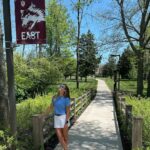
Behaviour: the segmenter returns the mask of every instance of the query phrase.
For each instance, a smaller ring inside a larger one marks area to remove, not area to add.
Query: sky
[[[84,10],[84,15],[81,26],[81,34],[84,33],[85,33],[89,30],[93,33],[95,37],[95,41],[98,43],[99,43],[103,33],[102,30],[105,29],[105,26],[100,19],[97,19],[96,14],[103,11],[103,10],[107,9],[108,5],[109,5],[109,1],[105,0],[100,0],[102,1],[96,0],[94,0],[96,1]],[[76,13],[73,9],[73,4],[78,0],[58,0],[59,2],[67,8],[69,14],[75,25],[76,27],[77,25],[77,11]],[[11,11],[12,29],[12,33],[13,41],[15,44],[16,40],[16,34],[15,23],[14,0],[10,0]],[[107,50],[99,53],[103,55],[103,58],[101,63],[103,64],[106,63],[111,52]],[[35,45],[26,45],[25,49],[26,51],[34,49]],[[2,0],[0,0],[0,14],[2,18]],[[45,0],[46,2],[46,7],[49,0]],[[22,47],[20,44],[20,48],[19,46],[18,50],[23,48]],[[101,51],[101,49],[98,50]]]

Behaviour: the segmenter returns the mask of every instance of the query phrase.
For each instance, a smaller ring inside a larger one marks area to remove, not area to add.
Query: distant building
[[[98,65],[97,70],[96,68],[95,75],[98,76],[102,76],[102,73],[103,65],[99,64],[101,65]]]

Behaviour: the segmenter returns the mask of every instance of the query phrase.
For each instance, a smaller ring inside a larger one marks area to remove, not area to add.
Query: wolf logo
[[[42,10],[38,8],[32,3],[31,4],[28,8],[29,9],[24,10],[20,10],[21,14],[22,26],[24,28],[26,28],[30,30],[33,29],[33,28],[36,24],[37,23],[45,21],[45,17],[44,17],[45,15],[44,10]]]

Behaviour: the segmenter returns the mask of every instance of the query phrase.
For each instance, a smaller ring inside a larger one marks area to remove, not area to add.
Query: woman
[[[64,149],[64,150],[68,150],[68,126],[70,114],[70,95],[68,86],[65,84],[63,84],[59,86],[58,94],[52,98],[52,104],[49,106],[48,111],[50,111],[53,106],[54,109],[54,127],[59,141]]]

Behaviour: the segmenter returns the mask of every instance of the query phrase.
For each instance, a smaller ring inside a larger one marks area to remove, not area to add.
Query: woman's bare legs
[[[68,149],[68,125],[65,125],[63,129],[63,134],[64,140],[67,146]]]
[[[63,133],[63,129],[61,128],[55,128],[58,139],[64,149],[65,150],[67,150],[67,145],[64,139]]]

